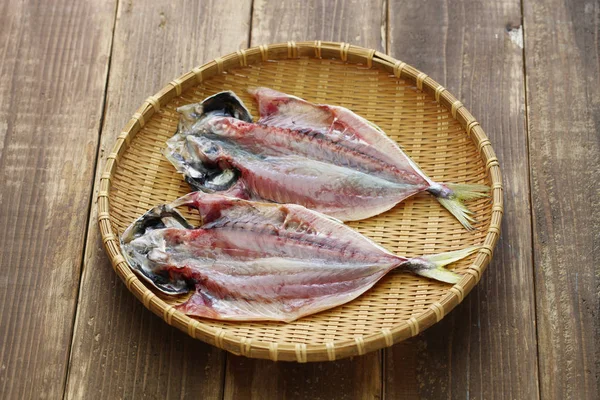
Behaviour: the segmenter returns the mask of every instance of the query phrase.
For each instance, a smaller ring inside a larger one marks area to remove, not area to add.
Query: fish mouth
[[[177,134],[167,142],[169,147],[165,149],[164,154],[171,163],[176,167],[179,172],[183,174],[185,180],[194,191],[201,191],[210,193],[220,191],[225,191],[231,188],[237,181],[241,174],[238,170],[230,166],[225,166],[207,159],[206,154],[200,154],[197,148],[190,146],[190,142],[194,141],[188,137],[181,139]],[[179,149],[184,149],[186,153],[182,154]]]
[[[187,173],[184,177],[185,181],[189,184],[192,189],[196,191],[201,191],[210,193],[228,190],[236,183],[240,176],[240,172],[236,169],[232,168],[225,169],[215,168],[210,168],[203,164],[190,166]]]
[[[155,247],[152,236],[147,234],[155,230],[167,228],[194,229],[192,225],[175,209],[168,205],[161,205],[151,209],[131,224],[120,238],[120,246],[123,254],[133,272],[146,282],[164,294],[172,296],[179,296],[190,292],[194,287],[194,282],[185,279],[175,271],[168,271],[160,267],[161,263],[161,254],[168,256],[166,252],[160,250],[160,243]]]

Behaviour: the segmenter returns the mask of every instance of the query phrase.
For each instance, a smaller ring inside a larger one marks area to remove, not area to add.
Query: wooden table
[[[4,1],[0,5],[0,382],[0,398],[134,399],[139,398],[268,399],[272,398],[317,399],[345,398],[600,399],[600,194],[600,2],[559,0],[445,1],[396,0],[350,1],[235,0],[177,1],[99,0]],[[462,100],[488,133],[502,166],[505,186],[505,212],[501,239],[493,260],[477,287],[454,311],[435,326],[413,338],[385,350],[338,362],[307,364],[260,361],[234,356],[186,336],[147,311],[130,293],[114,273],[104,253],[96,221],[95,195],[102,165],[120,129],[143,100],[173,78],[217,56],[256,44],[311,39],[344,41],[384,51],[426,72]]]

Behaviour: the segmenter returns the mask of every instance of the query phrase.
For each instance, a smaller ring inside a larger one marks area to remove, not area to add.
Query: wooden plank
[[[375,352],[361,357],[333,362],[302,364],[274,362],[261,360],[255,360],[228,355],[225,384],[225,399],[253,398],[258,399],[284,398],[291,399],[329,399],[333,398],[346,399],[369,399],[381,397],[381,352]],[[385,51],[385,37],[381,35],[385,30],[386,16],[383,1],[374,1],[368,6],[359,1],[335,1],[327,2],[315,1],[297,2],[290,0],[255,0],[254,7],[251,40],[253,45],[294,40],[320,40],[343,41]]]
[[[401,345],[395,346],[386,352],[385,373],[385,393],[388,398],[515,398],[532,399],[538,397],[538,386],[531,236],[527,143],[524,112],[525,102],[522,47],[518,44],[521,9],[519,0],[488,2],[469,0],[434,2],[390,0],[390,50],[392,55],[422,70],[447,88],[462,101],[478,120],[489,136],[500,162],[505,184],[505,211],[500,241],[491,264],[476,287],[460,306],[438,324]]]
[[[532,190],[536,295],[541,388],[541,397],[551,399],[599,399],[600,395],[600,214],[598,198],[600,183],[600,44],[600,1],[543,0],[524,2],[525,51],[528,94],[528,119]]]
[[[0,5],[0,215],[0,397],[5,399],[28,398],[59,398],[63,394],[77,294],[95,161],[116,2],[81,1],[76,3],[58,0],[54,2],[3,1]]]
[[[96,209],[94,204],[87,241],[85,259],[67,389],[67,398],[198,398],[210,399],[222,397],[224,356],[222,351],[198,341],[171,327],[143,307],[126,288],[113,271],[103,250],[96,221]],[[117,136],[130,117],[146,98],[156,92],[174,78],[210,59],[248,45],[251,0],[189,1],[166,2],[157,0],[150,2],[121,1],[118,9],[107,98],[106,116],[101,139],[101,156],[98,162],[101,167]],[[97,184],[102,169],[98,168],[96,179]]]
[[[324,399],[381,399],[381,355],[379,351],[364,356],[332,362],[326,362],[303,364],[250,359],[238,356],[227,355],[227,364],[224,399]]]
[[[335,41],[346,42],[382,51],[386,51],[386,30],[387,18],[385,4],[386,0],[371,0],[367,2],[358,0],[338,0],[324,1],[310,0],[304,1],[282,0],[254,0],[251,40],[252,45],[258,45],[278,42],[312,40]]]

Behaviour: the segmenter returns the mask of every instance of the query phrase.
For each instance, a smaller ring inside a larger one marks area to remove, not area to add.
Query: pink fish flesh
[[[482,185],[464,185],[435,183],[377,126],[344,107],[313,104],[299,98],[265,88],[259,88],[251,92],[257,100],[261,118],[255,123],[241,100],[231,92],[222,92],[208,98],[201,103],[179,107],[181,117],[177,133],[167,141],[166,156],[196,191],[216,192],[256,200],[300,204],[344,221],[364,219],[384,212],[403,200],[419,192],[429,191],[469,230],[474,219],[462,201],[485,196],[488,188]]]
[[[128,227],[121,239],[121,248],[133,270],[164,293],[171,294],[182,294],[195,289],[191,297],[177,308],[188,315],[223,320],[258,320],[289,321],[346,303],[365,292],[390,270],[398,268],[423,276],[454,284],[462,277],[443,267],[474,252],[476,248],[414,258],[395,255],[337,220],[299,205],[254,202],[220,195],[195,192],[187,195],[170,204],[153,208]],[[193,227],[174,208],[186,206],[197,210],[202,218],[201,226]]]

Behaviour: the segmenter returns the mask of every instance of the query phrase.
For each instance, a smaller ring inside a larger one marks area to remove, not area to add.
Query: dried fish
[[[445,282],[456,283],[462,277],[443,266],[463,258],[477,250],[473,247],[451,252],[412,258],[395,255],[337,220],[299,205],[254,202],[216,194],[193,192],[170,204],[158,206],[149,211],[127,228],[121,239],[122,251],[133,270],[164,293],[176,295],[195,290],[189,299],[177,308],[188,315],[225,320],[258,320],[289,321],[346,303],[364,293],[389,271],[398,269]],[[175,208],[185,206],[198,210],[203,222],[195,228]]]
[[[463,201],[484,197],[490,189],[486,186],[477,184],[444,184],[432,181],[379,127],[345,108],[337,106],[313,104],[299,98],[265,88],[251,90],[258,103],[261,118],[255,123],[245,105],[233,92],[222,92],[208,98],[201,103],[188,105],[180,108],[181,117],[177,133],[167,141],[166,156],[194,189],[211,193],[216,192],[257,200],[300,204],[344,221],[364,219],[382,213],[408,197],[423,191],[429,192],[468,229],[472,229],[473,215],[464,205]]]

